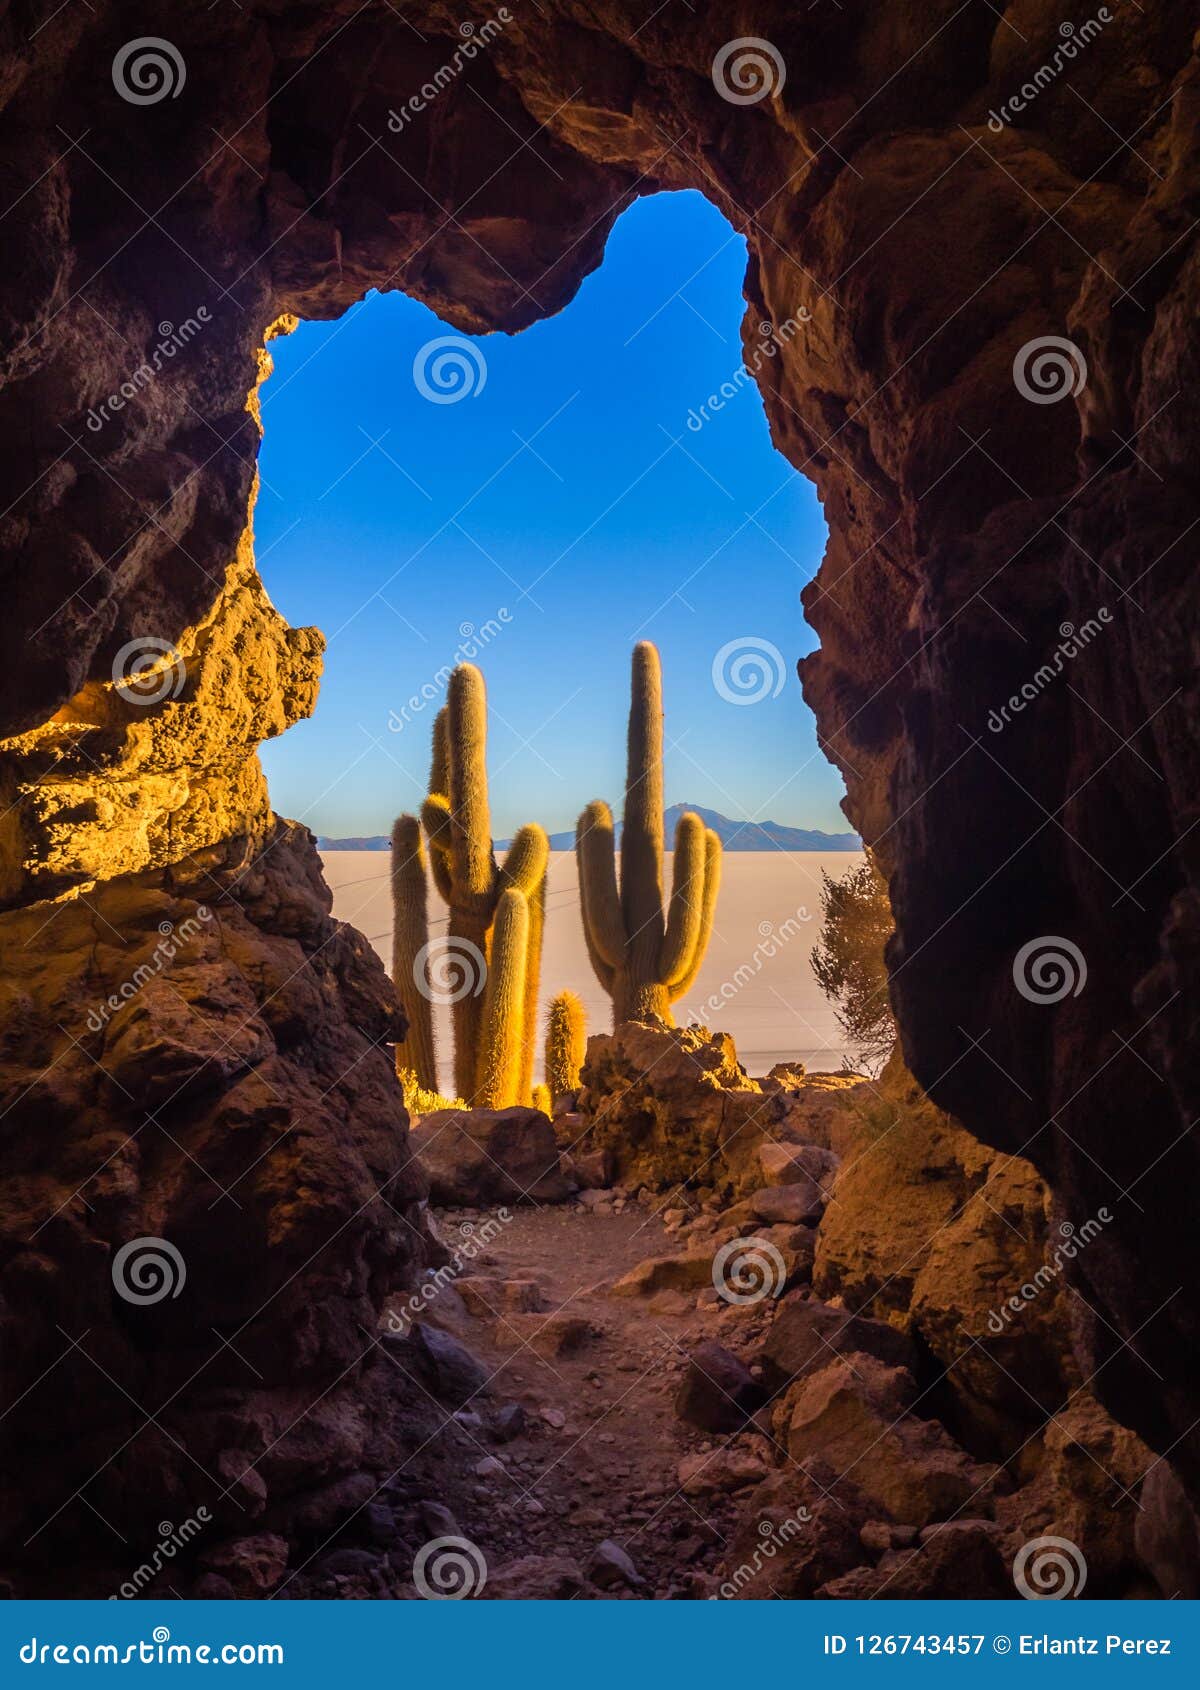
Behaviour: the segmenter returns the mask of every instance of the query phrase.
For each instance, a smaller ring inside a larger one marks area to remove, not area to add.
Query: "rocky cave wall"
[[[176,4],[158,23],[187,69],[173,97],[132,104],[114,86],[113,57],[152,26],[141,7],[25,0],[0,21],[5,269],[0,281],[0,469],[5,591],[0,660],[4,987],[4,1319],[26,1398],[13,1444],[27,1478],[16,1524],[33,1528],[128,1422],[130,1445],[110,1466],[113,1497],[132,1494],[148,1461],[182,1487],[195,1459],[238,1478],[245,1453],[284,1446],[265,1482],[292,1488],[318,1440],[289,1428],[288,1392],[299,1375],[344,1393],[379,1284],[421,1249],[386,1041],[395,1028],[387,985],[365,946],[331,923],[311,840],[273,822],[254,747],[313,707],[320,636],[286,628],[257,583],[249,534],[264,340],[282,316],[334,317],[371,287],[404,289],[465,332],[515,331],[567,304],[632,196],[698,187],[747,238],[747,357],[770,325],[797,323],[759,373],[778,449],[819,487],[832,537],[805,606],[822,642],[802,674],[827,749],[847,777],[847,813],[885,862],[896,914],[892,987],[909,1066],[934,1097],[987,1143],[1031,1158],[1076,1223],[1106,1206],[1114,1217],[1075,1267],[1094,1319],[1077,1335],[1082,1370],[1115,1415],[1200,1478],[1188,1378],[1200,1314],[1194,1251],[1197,946],[1196,526],[1198,113],[1193,5],[1111,0],[1104,28],[1011,124],[993,116],[1063,39],[1060,15],[1043,1],[919,0],[904,5],[650,7],[613,0],[511,0],[502,26],[421,111],[388,121],[495,11],[473,2]],[[195,1243],[188,1321],[164,1321],[153,1365],[111,1295],[107,1261],[126,1237],[175,1231]],[[202,921],[182,974],[91,1028],[87,1016],[145,960],[157,923]],[[1014,956],[1042,935],[1068,938],[1086,961],[1086,987],[1049,1005],[1014,989]],[[722,45],[747,35],[768,38],[787,66],[783,87],[751,104],[723,99],[711,71]],[[1071,338],[1088,378],[1064,403],[1031,404],[1013,380],[1014,358],[1046,334]],[[93,1434],[48,1477],[46,1450],[62,1437],[62,1369],[93,1389],[99,1368],[68,1344],[87,1329],[112,1386]],[[1103,607],[1103,634],[999,734],[987,718]],[[149,638],[177,652],[152,707],[114,686],[126,648]],[[121,409],[103,407],[165,338],[189,321],[201,328]],[[349,1409],[321,1471],[355,1461]],[[262,1380],[247,1377],[221,1340],[234,1338]],[[203,1284],[218,1228],[223,1269]]]

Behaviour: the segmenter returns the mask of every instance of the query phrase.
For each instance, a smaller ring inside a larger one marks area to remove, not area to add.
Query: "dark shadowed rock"
[[[915,1367],[915,1351],[908,1337],[890,1325],[799,1294],[786,1295],[778,1309],[762,1355],[765,1382],[772,1391],[823,1366],[837,1355],[862,1351],[895,1368]]]
[[[721,1433],[738,1431],[765,1401],[765,1393],[741,1360],[717,1342],[708,1339],[693,1350],[674,1400],[674,1412],[682,1420],[706,1432]]]
[[[441,1400],[458,1407],[486,1392],[489,1378],[488,1370],[464,1345],[451,1335],[433,1326],[421,1325],[413,1329],[412,1340],[414,1349],[427,1363],[432,1375],[432,1390]],[[384,1339],[385,1344],[395,1341]]]
[[[444,1110],[425,1116],[410,1134],[409,1144],[429,1177],[431,1200],[436,1204],[469,1206],[530,1201],[542,1203],[563,1201],[568,1194],[568,1183],[560,1171],[558,1148],[549,1118],[537,1110],[516,1107],[500,1110]]]

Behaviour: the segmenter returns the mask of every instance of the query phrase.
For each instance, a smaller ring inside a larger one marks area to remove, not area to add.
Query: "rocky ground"
[[[275,1570],[278,1595],[596,1599],[1017,1596],[1023,1546],[1048,1535],[1069,1540],[1085,1564],[1089,1595],[1134,1596],[1188,1592],[1195,1571],[1168,1469],[1103,1411],[1074,1371],[1067,1342],[1070,1294],[1051,1276],[1019,1295],[1056,1248],[1047,1196],[1028,1165],[990,1156],[925,1101],[896,1064],[880,1083],[788,1073],[747,1081],[725,1040],[630,1027],[592,1042],[583,1092],[551,1124],[531,1111],[427,1117],[413,1135],[431,1182],[440,1259],[417,1292],[389,1299],[379,1341],[405,1394],[416,1379],[441,1422],[382,1483],[347,1498],[344,1523]],[[1021,1316],[997,1335],[987,1317],[1010,1294],[1022,1301]]]

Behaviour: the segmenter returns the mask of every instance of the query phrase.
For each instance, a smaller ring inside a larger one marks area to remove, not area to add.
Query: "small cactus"
[[[552,1100],[579,1089],[580,1073],[586,1052],[586,1017],[582,1002],[575,992],[563,991],[554,998],[548,1011],[544,1060],[546,1085]]]
[[[673,884],[667,914],[663,913],[663,852],[662,683],[660,657],[652,642],[639,642],[633,653],[625,806],[618,881],[614,826],[610,807],[598,799],[587,806],[578,822],[576,840],[582,917],[589,956],[601,985],[612,996],[614,1023],[655,1019],[673,1025],[670,1008],[693,984],[710,939],[719,883],[721,852],[720,839],[690,812],[681,817],[676,827]]]

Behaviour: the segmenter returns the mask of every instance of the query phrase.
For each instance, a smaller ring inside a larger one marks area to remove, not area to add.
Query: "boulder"
[[[456,1407],[461,1407],[477,1396],[486,1393],[490,1376],[483,1364],[457,1339],[434,1326],[422,1324],[414,1328],[409,1343],[430,1379],[430,1388],[436,1397]],[[384,1348],[389,1350],[406,1342],[386,1335],[381,1341]]]
[[[724,1445],[712,1451],[686,1457],[679,1463],[677,1475],[680,1488],[686,1496],[740,1490],[767,1477],[767,1466],[761,1457],[750,1451]]]
[[[261,1597],[273,1591],[286,1570],[289,1554],[288,1543],[275,1533],[263,1533],[231,1540],[202,1554],[202,1565],[211,1572],[225,1579],[238,1597],[251,1599]]]
[[[915,1368],[916,1359],[913,1345],[903,1332],[885,1322],[868,1318],[794,1292],[784,1297],[778,1309],[762,1355],[765,1384],[774,1391],[824,1366],[837,1355],[856,1352],[865,1353],[893,1368]]]
[[[437,1204],[471,1206],[532,1201],[541,1204],[562,1201],[568,1196],[568,1182],[560,1170],[559,1150],[549,1118],[538,1110],[517,1107],[498,1110],[441,1110],[425,1116],[410,1135],[410,1147],[429,1177],[431,1201]]]
[[[741,1360],[715,1341],[707,1340],[698,1345],[691,1353],[674,1401],[676,1417],[701,1430],[714,1434],[738,1431],[765,1402],[765,1393]]]
[[[646,1258],[615,1282],[612,1288],[614,1296],[650,1296],[663,1291],[691,1291],[713,1286],[711,1252],[702,1254]]]
[[[973,1461],[937,1422],[920,1419],[908,1410],[915,1392],[910,1374],[862,1352],[835,1359],[786,1391],[775,1420],[792,1459],[801,1463],[815,1456],[854,1481],[863,1492],[893,1518],[921,1525],[942,1519],[969,1505],[978,1514],[991,1512],[996,1472]]]
[[[511,1313],[498,1319],[492,1331],[493,1341],[502,1348],[524,1345],[539,1355],[551,1359],[578,1351],[592,1336],[592,1327],[585,1317],[560,1309],[552,1314],[534,1313]]]
[[[758,1189],[750,1195],[749,1202],[756,1220],[770,1224],[797,1225],[818,1222],[826,1207],[826,1197],[818,1186],[806,1175],[802,1175],[793,1183]]]
[[[810,1462],[807,1470],[789,1466],[771,1474],[756,1489],[738,1499],[738,1521],[723,1557],[726,1571],[716,1594],[726,1598],[749,1600],[777,1598],[796,1599],[811,1597],[819,1586],[861,1564],[867,1557],[858,1534],[872,1511],[852,1480],[838,1480],[836,1473],[819,1462]]]
[[[514,1560],[489,1571],[486,1583],[477,1596],[483,1600],[570,1600],[585,1595],[588,1589],[587,1582],[578,1564],[568,1557],[531,1555]]]
[[[762,1185],[766,1187],[813,1182],[819,1186],[827,1199],[832,1190],[840,1159],[831,1151],[815,1144],[796,1144],[788,1142],[765,1141],[757,1147],[757,1163]]]
[[[495,1317],[503,1312],[527,1313],[539,1311],[544,1305],[541,1289],[536,1280],[528,1279],[507,1280],[486,1276],[471,1276],[458,1279],[456,1289],[470,1313],[479,1318]]]
[[[1000,1533],[993,1521],[966,1519],[929,1528],[922,1536],[919,1547],[887,1551],[875,1567],[860,1567],[829,1582],[814,1592],[818,1599],[860,1600],[945,1599],[978,1600],[1012,1599],[1013,1593],[1011,1574],[1000,1544]]]

